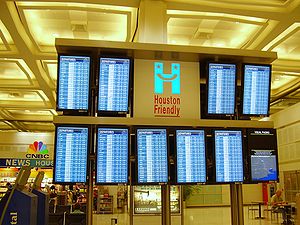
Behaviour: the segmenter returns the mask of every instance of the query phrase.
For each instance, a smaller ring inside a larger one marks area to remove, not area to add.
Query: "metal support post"
[[[171,225],[171,221],[170,204],[170,186],[166,184],[165,184],[161,186],[161,191],[162,209],[162,225]]]
[[[134,203],[134,188],[131,184],[130,187],[130,198],[129,213],[129,224],[132,225],[133,225],[134,222],[133,221]]]
[[[184,202],[183,199],[183,188],[181,185],[180,190],[180,211],[181,225],[184,225],[184,211],[185,209],[183,203]]]
[[[93,221],[93,168],[92,161],[90,161],[89,166],[88,186],[87,189],[87,207],[86,211],[87,217],[87,225],[92,225]]]
[[[242,184],[230,184],[231,208],[231,224],[234,225],[244,225],[243,206],[242,186]]]

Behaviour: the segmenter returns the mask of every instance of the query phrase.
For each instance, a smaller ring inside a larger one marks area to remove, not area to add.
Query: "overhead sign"
[[[39,167],[53,167],[53,160],[35,159],[18,159],[12,158],[8,159],[0,158],[0,167],[20,167],[24,166]]]
[[[134,117],[149,118],[158,117],[166,118],[178,117],[176,118],[196,119],[200,119],[200,98],[199,63],[191,62],[147,60],[136,59],[134,63]]]
[[[49,155],[49,151],[46,144],[45,144],[41,141],[34,141],[33,143],[28,145],[27,151],[22,153],[22,155],[18,154],[19,155],[15,158],[6,157],[0,158],[0,167],[20,167],[24,166],[39,167],[53,167],[53,159],[52,161]]]

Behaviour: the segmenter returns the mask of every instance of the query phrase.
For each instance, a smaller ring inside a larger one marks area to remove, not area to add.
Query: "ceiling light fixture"
[[[289,75],[295,75],[299,76],[300,74],[299,72],[283,72],[284,74]]]

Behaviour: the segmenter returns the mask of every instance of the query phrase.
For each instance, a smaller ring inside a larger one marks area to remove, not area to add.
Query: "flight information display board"
[[[260,181],[278,181],[278,167],[277,148],[276,129],[248,129],[248,149],[250,152],[251,177],[251,180],[255,182]]]
[[[81,112],[87,112],[89,109],[89,96],[90,74],[90,67],[91,61],[90,57],[86,56],[75,56],[59,55],[59,66],[57,92],[57,110],[73,110]]]
[[[167,145],[167,133],[166,129],[137,129],[137,141],[138,175],[138,183],[164,183],[168,182],[168,168]]]
[[[274,150],[252,150],[251,153],[251,173],[252,181],[276,181],[278,180],[277,167],[277,156]]]
[[[115,184],[124,183],[128,183],[128,160],[129,136],[127,128],[98,128],[97,133],[97,162],[96,179],[96,183],[108,183]]]
[[[208,107],[208,114],[230,115],[234,115],[235,111],[235,101],[236,79],[236,65],[234,64],[208,63],[208,97],[207,101]]]
[[[269,107],[270,89],[271,69],[271,65],[244,65],[243,74],[243,114],[248,115],[269,115]]]
[[[98,111],[109,112],[117,112],[125,114],[129,111],[128,106],[129,108],[129,93],[130,71],[130,67],[131,61],[127,58],[107,58],[101,57],[100,60],[99,85],[98,107]]]
[[[87,161],[88,149],[89,135],[89,131],[88,127],[57,126],[56,131],[55,155],[54,178],[54,183],[86,183],[87,175]]]
[[[243,151],[242,136],[242,132],[238,130],[215,130],[215,136],[214,134],[215,144],[215,149],[216,171],[216,182],[242,182],[244,178],[243,171]]]
[[[204,130],[176,130],[176,138],[177,160],[177,183],[202,183],[206,182],[206,167],[205,138],[205,134]]]

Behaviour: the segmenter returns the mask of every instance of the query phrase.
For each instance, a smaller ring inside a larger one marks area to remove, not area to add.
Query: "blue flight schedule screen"
[[[242,132],[240,131],[219,130],[215,132],[215,149],[216,171],[216,182],[243,182],[243,159],[242,136]]]
[[[244,65],[244,80],[243,103],[243,114],[252,115],[268,115],[269,105],[270,80],[271,72],[271,67],[262,65]]]
[[[99,183],[128,183],[128,146],[129,140],[128,133],[128,129],[112,128],[98,128],[97,139],[97,168],[96,175],[97,173],[96,182]]]
[[[88,128],[82,127],[58,127],[56,136],[55,161],[55,182],[68,183],[85,183],[87,174],[87,160],[89,133]]]
[[[208,114],[221,114],[230,115],[234,114],[235,110],[235,98],[236,76],[236,64],[227,64],[209,63],[208,86]]]
[[[87,111],[89,107],[89,93],[90,71],[90,57],[84,56],[60,56],[59,59],[58,92],[58,110],[80,110]]]
[[[177,155],[177,183],[200,183],[206,182],[206,174],[205,141],[205,134],[203,130],[177,130],[176,133]]]
[[[138,165],[138,183],[164,183],[168,182],[168,169],[167,146],[167,134],[166,129],[137,129],[137,143]]]
[[[277,156],[274,150],[251,150],[251,172],[252,180],[255,181],[275,181],[278,179],[277,168]]]
[[[130,77],[130,59],[122,58],[100,58],[99,86],[98,107],[98,111],[124,112],[128,112],[129,81]]]

